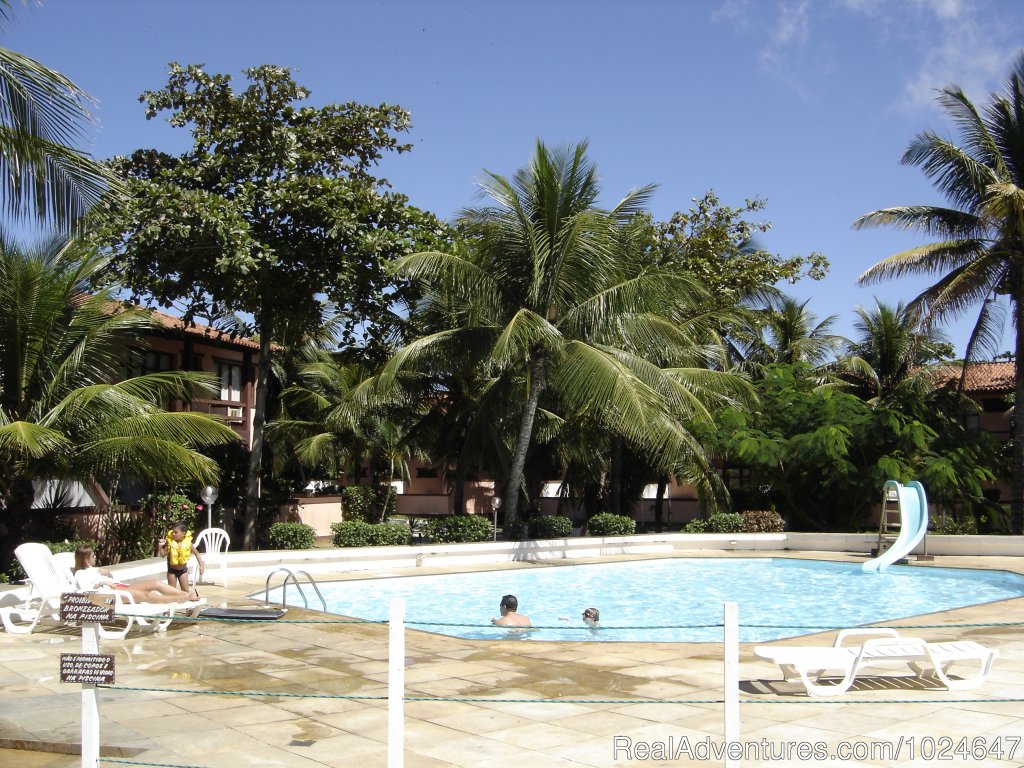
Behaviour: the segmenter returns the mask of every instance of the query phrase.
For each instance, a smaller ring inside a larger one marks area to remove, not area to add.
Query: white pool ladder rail
[[[302,598],[305,609],[310,606],[297,576],[303,576],[313,588],[321,602],[323,612],[327,611],[326,602],[322,595],[317,584],[311,575],[306,570],[295,570],[285,567],[279,567],[268,574],[265,585],[265,593],[264,602],[269,604],[269,591],[272,578],[279,573],[285,573],[284,580],[281,587],[281,607],[287,606],[287,587],[290,582],[294,584]]]

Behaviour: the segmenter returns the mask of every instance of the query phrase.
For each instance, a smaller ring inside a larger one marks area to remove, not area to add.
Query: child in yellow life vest
[[[200,553],[192,548],[192,534],[184,523],[176,522],[172,526],[168,533],[165,541],[161,542],[161,549],[165,550],[167,558],[167,576],[168,584],[189,593],[192,599],[197,599],[198,595],[190,585],[188,571],[188,561],[194,555],[198,564],[199,581],[205,569],[205,563]]]

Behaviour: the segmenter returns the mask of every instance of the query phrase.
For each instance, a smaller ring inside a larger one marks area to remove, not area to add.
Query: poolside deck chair
[[[32,590],[22,605],[0,607],[0,618],[6,631],[15,634],[30,634],[43,618],[48,618],[56,622],[60,621],[60,600],[63,593],[80,591],[65,563],[66,558],[56,558],[43,543],[25,543],[15,548],[15,555],[28,576]],[[96,590],[113,597],[115,616],[125,625],[101,626],[98,634],[105,639],[123,639],[136,623],[153,631],[163,630],[168,626],[177,611],[187,611],[193,608],[193,603],[137,603],[129,592],[112,589]]]
[[[779,664],[786,681],[799,676],[810,696],[837,696],[849,690],[860,673],[865,669],[898,663],[908,665],[919,678],[932,674],[949,690],[976,688],[983,684],[998,652],[972,641],[960,641],[931,643],[919,638],[901,636],[892,628],[860,628],[840,631],[833,646],[758,646],[754,650],[757,655]],[[969,677],[953,678],[949,676],[949,668],[956,662],[978,662],[978,671]],[[868,637],[859,645],[844,644],[851,637]],[[829,671],[840,680],[828,683],[821,682]]]
[[[220,577],[222,586],[227,587],[227,554],[230,544],[229,534],[222,528],[208,528],[200,532],[194,542],[193,547],[200,550],[205,560],[206,571],[209,575],[209,570],[216,562],[220,567]],[[193,558],[189,560],[190,582],[194,584],[199,583],[198,574],[198,562]]]

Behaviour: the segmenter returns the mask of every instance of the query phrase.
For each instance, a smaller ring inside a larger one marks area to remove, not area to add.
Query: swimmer
[[[491,623],[496,626],[511,627],[532,627],[532,622],[528,617],[517,612],[518,606],[518,599],[513,595],[506,595],[502,597],[499,607],[501,612],[501,618],[491,618]]]

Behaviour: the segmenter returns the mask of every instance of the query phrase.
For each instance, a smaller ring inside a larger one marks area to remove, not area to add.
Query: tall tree
[[[153,324],[149,313],[120,306],[107,291],[90,292],[91,285],[107,264],[102,258],[59,240],[46,250],[26,253],[10,245],[0,247],[0,510],[0,558],[8,561],[30,518],[35,481],[64,480],[95,482],[108,489],[117,478],[176,483],[207,483],[217,480],[218,466],[197,452],[197,447],[237,441],[234,431],[204,414],[190,412],[166,413],[158,404],[167,400],[190,400],[196,385],[213,391],[213,383],[200,374],[179,372],[149,374],[110,384],[123,378],[126,346],[138,342],[140,334]]]
[[[807,308],[809,300],[801,303],[790,297],[782,295],[778,297],[769,297],[766,307],[752,312],[746,325],[733,329],[733,342],[742,360],[741,365],[748,370],[759,371],[771,364],[805,363],[814,368],[821,367],[833,358],[841,342],[839,337],[831,333],[831,328],[837,316],[830,316],[820,321]]]
[[[667,351],[693,342],[673,320],[681,305],[694,295],[706,296],[693,280],[675,268],[655,265],[642,247],[623,247],[624,228],[650,195],[650,186],[630,193],[610,211],[597,208],[599,189],[596,167],[587,159],[585,143],[552,151],[539,141],[529,166],[509,178],[489,173],[482,189],[491,205],[466,210],[461,219],[467,237],[463,249],[419,253],[396,261],[395,270],[424,286],[428,299],[452,308],[448,329],[421,336],[399,351],[385,369],[382,380],[424,359],[437,359],[439,346],[481,349],[481,363],[493,375],[515,381],[522,395],[512,401],[521,404],[512,435],[511,464],[505,480],[503,505],[507,523],[516,524],[526,462],[543,396],[549,399],[557,414],[585,415],[678,468],[686,455],[691,464],[709,468],[703,449],[686,429],[682,418],[706,411],[698,392],[734,393],[741,388],[733,376],[706,370],[669,373],[651,361],[651,350]],[[700,383],[688,389],[684,379]]]
[[[993,93],[979,109],[956,84],[942,89],[938,99],[961,132],[960,146],[928,130],[916,136],[902,157],[902,163],[919,166],[951,203],[951,207],[927,205],[891,207],[867,213],[856,221],[854,227],[889,225],[942,239],[890,256],[871,267],[859,279],[865,283],[917,273],[940,273],[940,279],[908,304],[927,324],[958,316],[979,302],[981,308],[968,343],[966,361],[976,360],[995,352],[1002,329],[1002,313],[995,298],[1003,295],[1009,300],[1015,336],[1015,402],[1024,404],[1024,52],[1020,53],[1000,93]],[[1014,533],[1024,533],[1024,415],[1015,408],[1011,418],[1011,517]]]
[[[923,394],[935,387],[934,364],[953,357],[953,347],[939,330],[932,327],[922,328],[916,315],[901,302],[894,307],[878,302],[873,310],[857,307],[857,319],[854,326],[857,336],[846,344],[838,368],[852,372],[857,382],[866,383],[870,398],[886,399],[905,389]]]
[[[73,147],[93,121],[87,105],[92,99],[70,80],[33,59],[6,48],[0,48],[0,195],[6,215],[14,220],[34,219],[38,222],[67,232],[87,209],[116,184],[105,168]],[[11,19],[11,0],[0,0],[0,29]]]
[[[371,172],[384,152],[404,152],[410,148],[395,137],[409,126],[408,113],[390,105],[330,104],[316,108],[302,104],[310,95],[284,68],[267,65],[244,70],[250,86],[234,91],[230,76],[208,74],[201,66],[171,66],[168,86],[142,95],[149,119],[168,111],[170,125],[190,130],[194,146],[176,158],[155,150],[141,150],[111,163],[128,187],[129,202],[103,205],[95,220],[99,241],[117,251],[116,278],[165,307],[181,301],[185,317],[240,312],[252,318],[246,330],[259,335],[260,347],[252,441],[247,487],[245,545],[254,545],[270,370],[276,334],[286,324],[297,335],[319,322],[324,298],[331,300],[345,321],[339,343],[375,345],[377,325],[404,293],[383,270],[385,260],[412,251],[417,232],[437,230],[437,220],[411,206]]]

